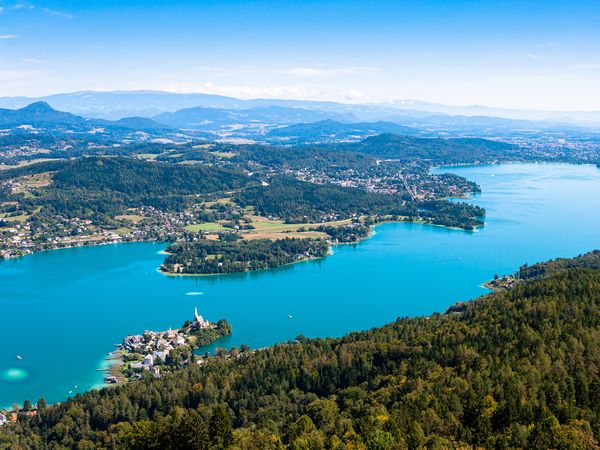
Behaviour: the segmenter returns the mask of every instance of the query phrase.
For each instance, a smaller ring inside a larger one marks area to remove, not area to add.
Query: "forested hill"
[[[41,406],[38,416],[0,428],[0,447],[25,448],[185,448],[294,449],[501,448],[599,448],[600,421],[600,272],[589,269],[567,269],[561,274],[522,283],[509,291],[491,294],[445,313],[422,318],[400,319],[386,326],[336,339],[304,339],[258,351],[232,350],[229,357],[217,356],[203,366],[189,368],[160,379],[136,382],[112,389],[89,392],[56,406]]]
[[[370,137],[358,143],[346,145],[346,148],[362,153],[382,158],[398,159],[404,161],[418,159],[447,164],[456,164],[515,160],[521,158],[518,147],[511,144],[484,139],[460,138],[445,139],[441,138],[421,138],[392,134],[383,134],[376,136]]]
[[[560,273],[573,268],[588,268],[598,270],[600,270],[600,250],[596,250],[591,252],[586,253],[574,258],[558,258],[554,260],[539,263],[529,266],[528,264],[521,267],[518,273],[518,277],[523,280],[546,277]]]
[[[33,196],[12,196],[20,200],[23,209],[32,210],[42,208],[41,213],[47,217],[52,217],[56,214],[94,220],[98,223],[103,223],[133,207],[151,206],[164,211],[181,210],[188,205],[196,195],[203,195],[237,189],[259,183],[240,171],[212,166],[196,165],[178,165],[159,162],[152,162],[123,157],[85,157],[77,159],[58,161],[49,161],[0,172],[0,178],[24,177],[49,172],[47,183],[35,189]]]
[[[197,165],[192,166],[176,165],[158,162],[149,162],[123,157],[106,158],[98,157],[76,159],[68,162],[54,175],[53,180],[56,187],[63,189],[79,188],[97,191],[108,190],[129,194],[153,196],[154,195],[174,195],[183,194],[210,193],[243,187],[253,182],[247,176],[240,172],[227,169]]]
[[[287,223],[315,222],[344,219],[354,216],[367,215],[383,217],[387,216],[412,220],[419,220],[432,224],[462,228],[471,230],[484,224],[485,209],[462,202],[436,201],[428,201],[416,202],[408,201],[409,197],[397,194],[391,195],[369,192],[361,189],[343,187],[331,184],[321,185],[301,181],[285,176],[271,177],[269,186],[252,186],[235,196],[236,201],[243,206],[253,206],[257,212],[264,216],[272,215],[283,218]]]

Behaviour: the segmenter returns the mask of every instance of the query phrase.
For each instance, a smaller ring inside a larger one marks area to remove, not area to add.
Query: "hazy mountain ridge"
[[[297,108],[339,114],[353,114],[360,121],[390,120],[394,115],[420,117],[432,115],[464,116],[468,117],[481,116],[519,120],[575,124],[586,126],[600,126],[600,111],[552,111],[518,110],[475,105],[469,106],[455,106],[412,100],[398,100],[386,103],[374,104],[347,104],[338,102],[278,99],[257,99],[245,100],[218,95],[194,93],[184,94],[156,91],[121,91],[107,92],[83,91],[71,93],[63,93],[34,98],[24,97],[0,97],[0,107],[11,108],[20,108],[37,101],[45,101],[57,109],[90,117],[99,117],[109,119],[118,119],[128,116],[139,116],[150,117],[166,112],[174,112],[182,109],[200,107],[243,110],[258,107],[272,107]]]
[[[158,123],[150,119],[142,117],[128,117],[114,121],[86,118],[67,112],[57,110],[53,108],[46,102],[39,101],[18,109],[0,109],[0,126],[9,129],[32,129],[38,131],[90,132],[98,132],[104,129],[115,131],[124,130],[162,133],[176,130],[167,125]]]
[[[242,110],[215,108],[201,106],[199,107],[182,109],[172,113],[168,112],[162,113],[153,117],[155,121],[180,128],[217,128],[221,126],[236,124],[289,124],[301,122],[314,122],[322,120],[335,118],[349,121],[357,119],[351,114],[335,114],[319,111],[277,106],[254,107]]]

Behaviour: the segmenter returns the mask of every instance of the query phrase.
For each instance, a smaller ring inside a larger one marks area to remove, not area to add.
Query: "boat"
[[[21,360],[23,359],[23,357],[19,355],[16,355],[16,359]]]
[[[292,315],[288,315],[288,318],[291,319],[294,317]]]

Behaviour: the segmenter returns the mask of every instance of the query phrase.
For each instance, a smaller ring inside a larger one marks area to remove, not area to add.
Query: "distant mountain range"
[[[263,107],[255,107],[243,110],[202,107],[188,108],[173,112],[167,112],[159,114],[153,117],[155,121],[183,129],[195,129],[214,130],[231,125],[252,125],[259,126],[263,124],[272,125],[293,124],[320,121],[333,118],[348,121],[358,120],[351,114],[336,114],[315,110],[310,110],[277,106],[265,106]]]
[[[98,135],[106,134],[113,136],[117,135],[121,138],[130,133],[146,133],[160,136],[170,133],[176,133],[176,129],[166,124],[162,124],[143,117],[128,117],[113,121],[102,119],[94,119],[86,118],[67,112],[59,111],[51,107],[48,103],[39,101],[19,109],[0,109],[0,127],[4,132],[19,131],[72,134],[73,133],[82,133]]]
[[[81,92],[58,94],[37,98],[21,97],[0,97],[0,107],[9,108],[21,108],[38,101],[46,102],[56,109],[84,116],[114,120],[130,116],[138,116],[150,118],[163,113],[178,111],[182,109],[211,108],[230,110],[249,110],[274,107],[318,111],[322,116],[297,121],[314,121],[328,119],[347,121],[396,121],[400,118],[422,118],[433,115],[460,116],[468,117],[483,116],[498,118],[567,124],[575,124],[583,126],[600,126],[600,111],[545,111],[505,109],[482,106],[454,106],[411,100],[402,100],[378,104],[348,104],[333,102],[275,99],[265,99],[243,100],[230,97],[208,94],[183,94],[155,91],[124,91],[106,92],[85,91]]]
[[[310,144],[340,142],[356,142],[372,136],[383,134],[408,135],[423,137],[486,137],[497,138],[521,136],[539,136],[540,132],[556,134],[559,138],[575,132],[581,138],[588,136],[598,140],[598,135],[591,129],[581,128],[576,125],[509,119],[485,116],[457,116],[419,112],[409,116],[398,110],[387,116],[390,120],[359,120],[364,114],[375,116],[373,111],[355,113],[345,109],[334,111],[331,104],[321,103],[325,110],[309,109],[287,106],[254,106],[246,109],[203,107],[184,108],[173,112],[162,112],[151,117],[131,116],[111,120],[94,117],[87,117],[55,109],[46,101],[38,101],[18,109],[0,109],[0,134],[9,137],[40,135],[107,143],[171,139],[180,142],[192,139],[202,139],[235,142],[259,142],[283,145]],[[232,104],[238,100],[206,95],[205,99],[215,97],[217,102],[225,103],[229,102],[230,106],[246,106],[250,103]],[[183,100],[192,101],[184,96]]]

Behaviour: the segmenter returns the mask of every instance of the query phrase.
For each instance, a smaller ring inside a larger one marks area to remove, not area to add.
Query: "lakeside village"
[[[231,325],[225,320],[220,320],[216,323],[210,322],[202,317],[195,308],[193,321],[186,321],[180,329],[164,331],[146,331],[140,335],[130,335],[125,337],[107,359],[110,363],[108,368],[98,370],[108,370],[109,374],[104,377],[105,384],[111,385],[125,382],[131,380],[150,378],[158,378],[167,373],[177,370],[190,364],[203,365],[207,356],[201,357],[194,354],[194,350],[208,345],[221,337],[231,335]],[[19,421],[20,416],[31,417],[37,415],[38,409],[45,407],[45,402],[41,405],[26,401],[21,408],[16,403],[12,410],[0,410],[0,427],[10,423]]]
[[[105,376],[104,381],[108,384],[114,384],[134,379],[142,379],[146,377],[158,378],[164,374],[194,363],[201,365],[205,359],[197,356],[193,353],[195,349],[206,346],[221,337],[231,335],[231,327],[226,320],[220,320],[216,323],[212,323],[202,317],[195,308],[193,321],[186,321],[180,329],[164,331],[146,331],[140,335],[129,335],[124,338],[122,343],[117,345],[117,349],[111,353],[107,359],[110,363],[108,368],[109,374]]]
[[[517,284],[521,281],[515,276],[513,275],[504,275],[501,277],[496,274],[493,280],[488,281],[483,284],[484,287],[493,291],[509,290],[513,288]]]

